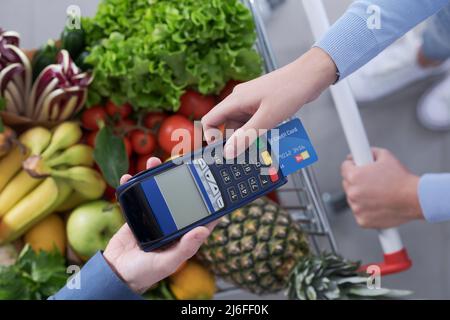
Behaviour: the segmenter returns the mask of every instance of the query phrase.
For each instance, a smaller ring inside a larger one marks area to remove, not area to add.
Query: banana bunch
[[[15,240],[35,224],[54,211],[68,210],[82,202],[100,198],[104,193],[106,185],[101,175],[91,167],[94,163],[92,147],[79,143],[82,133],[78,124],[74,122],[64,122],[55,128],[52,132],[42,127],[35,127],[22,134],[19,138],[17,144],[13,146],[9,152],[0,159],[0,244]]]
[[[11,149],[15,141],[15,135],[14,131],[10,128],[8,127],[4,127],[4,129],[0,134],[0,158],[7,154]]]

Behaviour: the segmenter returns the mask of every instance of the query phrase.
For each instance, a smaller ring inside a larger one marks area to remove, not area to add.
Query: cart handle
[[[356,165],[361,166],[369,164],[374,161],[367,135],[364,127],[358,107],[350,87],[347,81],[343,79],[330,88],[331,92],[345,135],[349,147]],[[397,273],[404,271],[410,268],[412,263],[408,256],[407,250],[404,247],[399,233],[396,228],[378,230],[380,243],[384,254],[384,262],[372,263],[362,267],[365,272],[367,266],[374,265],[378,265],[382,275]],[[302,0],[309,23],[315,39],[318,40],[331,27],[322,0]]]

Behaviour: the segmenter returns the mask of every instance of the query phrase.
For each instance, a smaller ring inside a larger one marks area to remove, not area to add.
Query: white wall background
[[[22,44],[22,48],[34,48],[39,46],[46,42],[49,38],[57,39],[63,29],[66,17],[66,10],[69,5],[79,5],[82,15],[94,15],[99,0],[0,0],[0,27],[7,30],[13,30],[17,31],[21,34]]]

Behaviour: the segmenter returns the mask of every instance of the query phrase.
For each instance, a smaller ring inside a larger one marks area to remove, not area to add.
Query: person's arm
[[[246,131],[257,129],[270,129],[294,114],[305,104],[312,101],[337,80],[337,71],[342,79],[373,58],[381,51],[411,28],[438,11],[450,2],[449,0],[373,0],[371,1],[357,1],[351,5],[345,14],[334,24],[323,38],[316,43],[314,47],[295,61],[275,71],[253,80],[236,86],[232,93],[201,119],[207,142],[213,141],[215,131],[211,130],[219,127],[224,124],[231,129],[239,129],[229,139],[225,147],[224,154],[228,158],[233,157],[244,149],[246,144]],[[378,5],[381,11],[381,28],[377,30],[369,30],[367,23],[370,13],[366,13],[370,5]]]
[[[335,63],[339,71],[341,80],[361,67],[368,62],[382,51],[388,46],[422,21],[441,10],[444,6],[449,5],[450,0],[418,0],[414,1],[408,0],[360,0],[354,2],[345,13],[332,27],[323,38],[314,45],[319,47],[329,54]],[[380,24],[378,29],[373,27],[369,28],[368,22],[375,11],[370,10],[371,6],[377,6],[380,14]]]
[[[76,284],[76,280],[73,281],[72,286],[68,285],[64,287],[57,293],[48,299],[51,300],[138,300],[142,299],[141,296],[131,290],[117,275],[111,268],[104,258],[102,253],[100,251],[86,263],[76,276],[79,281],[79,288]]]
[[[419,181],[418,193],[419,195],[419,200],[425,219],[429,222],[441,222],[450,220],[450,173],[446,174],[427,174],[421,177]]]
[[[140,299],[139,295],[147,291],[150,287],[174,273],[184,262],[192,257],[198,250],[203,242],[210,233],[218,221],[214,221],[205,226],[198,227],[183,235],[180,239],[168,248],[151,252],[145,252],[141,250],[127,223],[123,225],[110,240],[103,254],[99,252],[87,262],[80,272],[78,279],[80,283],[79,289],[71,289],[67,285],[49,299],[54,300],[64,299],[77,300],[121,300]],[[147,162],[147,169],[154,167],[162,163],[159,159],[152,157]],[[126,182],[132,177],[128,174],[121,177],[121,184]],[[70,287],[78,284],[75,279]]]

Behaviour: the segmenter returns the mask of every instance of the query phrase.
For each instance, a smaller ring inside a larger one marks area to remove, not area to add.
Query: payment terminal
[[[280,169],[276,158],[271,153],[271,148],[267,139],[262,136],[245,153],[238,158],[244,161],[227,163],[222,154],[224,142],[208,146],[198,151],[173,160],[142,172],[118,188],[116,194],[127,221],[141,248],[146,251],[151,251],[170,243],[189,231],[198,226],[204,225],[221,217],[276,189],[288,181]]]

